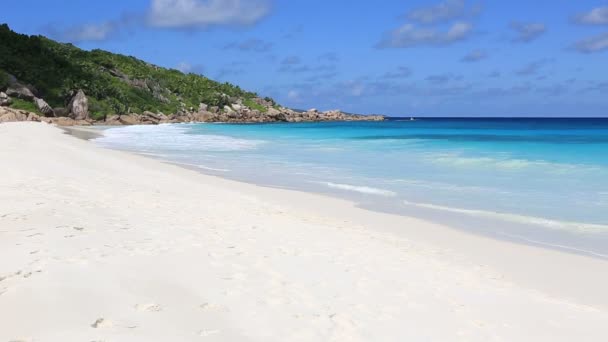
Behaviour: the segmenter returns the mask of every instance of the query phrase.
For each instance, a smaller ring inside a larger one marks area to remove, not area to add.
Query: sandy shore
[[[50,125],[35,123],[0,124],[0,160],[3,166],[0,181],[0,341],[608,341],[608,265],[606,261],[476,236],[425,221],[361,210],[348,202],[305,193],[259,187],[206,176],[187,169],[119,151],[104,150],[87,141],[77,139]]]

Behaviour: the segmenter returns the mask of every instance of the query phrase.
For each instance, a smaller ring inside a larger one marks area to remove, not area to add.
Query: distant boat
[[[414,121],[416,120],[412,117],[410,117],[410,121]]]

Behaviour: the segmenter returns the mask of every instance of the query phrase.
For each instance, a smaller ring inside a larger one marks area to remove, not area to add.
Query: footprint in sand
[[[162,307],[160,305],[152,303],[147,303],[149,304],[137,304],[135,307],[136,310],[144,312],[158,312],[162,311]]]
[[[93,328],[108,328],[113,326],[113,324],[111,321],[107,320],[104,318],[99,318],[90,326]]]

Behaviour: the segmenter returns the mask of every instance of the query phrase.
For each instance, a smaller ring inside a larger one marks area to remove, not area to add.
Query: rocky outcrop
[[[6,93],[9,97],[14,97],[25,100],[32,101],[35,97],[34,93],[27,87],[21,83],[15,82],[7,88]]]
[[[334,110],[321,112],[316,109],[311,109],[307,111],[297,111],[276,105],[271,99],[253,98],[246,101],[223,94],[223,98],[231,104],[220,107],[200,103],[197,110],[183,103],[180,109],[176,113],[168,115],[146,111],[140,114],[134,113],[107,116],[103,120],[95,122],[89,120],[88,100],[83,90],[78,90],[71,98],[67,108],[53,108],[41,98],[34,96],[35,91],[14,80],[5,93],[0,93],[0,105],[7,106],[11,104],[11,96],[32,101],[45,117],[40,117],[36,114],[5,107],[1,107],[0,117],[2,122],[13,121],[42,121],[64,126],[97,124],[108,125],[128,125],[197,122],[257,123],[276,122],[306,122],[329,121],[382,121],[385,117],[378,115],[369,116],[345,113],[339,110]],[[114,76],[123,78],[116,71]],[[250,103],[253,109],[243,103]],[[137,80],[127,80],[133,82]]]
[[[107,117],[103,124],[110,125],[125,125],[148,124],[157,124],[161,123],[170,122],[169,117],[162,113],[155,113],[146,111],[141,114],[134,113],[121,115],[112,115]]]
[[[121,115],[110,115],[103,121],[97,121],[74,119],[70,117],[40,117],[33,113],[0,106],[0,122],[17,121],[41,121],[62,126],[89,125],[93,124],[106,125],[152,125],[166,123],[209,122],[248,123],[285,122],[342,121],[382,121],[385,117],[378,115],[369,116],[344,113],[337,110],[321,112],[317,110],[309,110],[305,112],[299,112],[284,108],[269,108],[266,113],[244,107],[238,110],[209,112],[211,111],[184,112],[168,115],[146,111],[141,114],[134,113]]]
[[[40,112],[41,113],[47,117],[54,117],[55,113],[53,109],[44,100],[40,98],[34,98],[34,102]]]
[[[85,120],[89,118],[88,105],[88,100],[85,94],[82,90],[78,90],[76,94],[73,96],[68,105],[69,117],[75,120]]]
[[[40,117],[37,114],[29,112],[23,110],[19,110],[11,108],[4,107],[0,107],[0,123],[6,122],[21,121],[40,121]]]
[[[37,114],[22,110],[15,109],[6,107],[0,107],[0,123],[8,122],[23,121],[45,122],[51,124],[55,124],[61,126],[90,126],[92,122],[85,120],[75,120],[71,118],[67,117],[41,117]]]
[[[220,110],[216,107],[209,107],[204,104],[199,105],[199,109],[196,113],[182,110],[175,114],[167,115],[160,113],[145,112],[141,114],[134,113],[122,115],[114,115],[107,117],[105,121],[98,123],[106,125],[127,125],[173,123],[196,122],[213,122],[246,123],[287,122],[306,122],[329,121],[381,121],[385,119],[382,115],[364,115],[350,114],[337,110],[325,111],[323,112],[313,109],[303,112],[296,111],[283,107],[275,107],[274,103],[269,101],[256,98],[256,102],[262,106],[267,106],[264,111],[249,108],[243,104],[235,103]]]
[[[12,102],[11,98],[5,93],[4,92],[0,92],[0,106],[9,106]]]

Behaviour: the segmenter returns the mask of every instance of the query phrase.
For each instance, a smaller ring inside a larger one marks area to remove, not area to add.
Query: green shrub
[[[9,106],[12,108],[23,110],[36,113],[41,114],[35,104],[31,102],[24,100],[16,98],[12,98],[12,104]]]
[[[251,104],[251,99],[257,95],[232,84],[216,82],[206,77],[194,74],[185,74],[179,71],[155,66],[133,57],[116,54],[101,50],[84,51],[71,44],[62,44],[41,36],[31,36],[15,33],[5,24],[0,26],[0,45],[3,51],[0,55],[0,68],[16,76],[21,82],[35,86],[47,103],[53,107],[65,107],[70,93],[75,90],[82,89],[90,100],[92,117],[98,118],[111,114],[118,114],[147,110],[155,112],[173,113],[182,107],[182,103],[189,107],[197,108],[201,102],[213,106],[223,107],[230,104],[230,98],[238,98],[245,99],[251,108],[262,110],[257,104]],[[0,74],[0,88],[4,79]]]
[[[252,99],[250,98],[248,98],[243,101],[243,103],[244,105],[252,109],[257,110],[261,112],[267,112],[267,108],[257,103]]]
[[[9,77],[7,73],[5,71],[1,70],[0,71],[0,90],[4,90],[8,87],[9,83]]]

